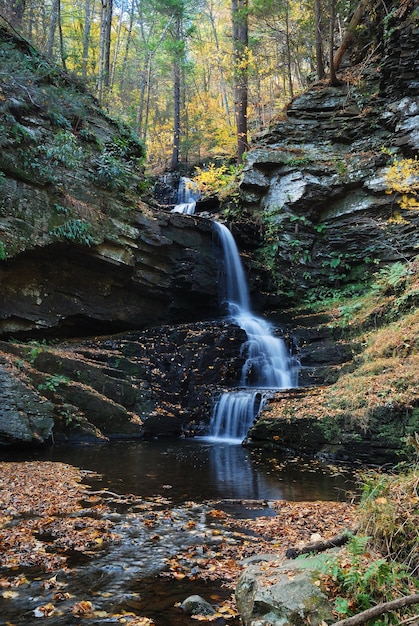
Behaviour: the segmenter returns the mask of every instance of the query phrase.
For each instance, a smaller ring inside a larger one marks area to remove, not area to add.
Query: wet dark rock
[[[60,244],[55,244],[23,253],[1,264],[0,277],[2,288],[2,309],[0,315],[0,335],[17,337],[74,336],[112,332],[183,320],[203,319],[217,312],[217,270],[211,223],[197,218],[159,213],[151,218],[138,215],[131,223],[130,230],[112,241],[105,241],[94,247]]]
[[[14,443],[35,439],[40,442],[52,436],[55,441],[104,440],[114,437],[135,438],[162,436],[190,436],[203,433],[208,425],[214,398],[219,391],[238,385],[243,359],[239,351],[245,338],[242,330],[223,321],[160,327],[128,334],[49,346],[44,343],[0,343],[0,354],[9,363],[10,383],[0,387],[0,404],[3,408],[0,433],[5,442]],[[21,406],[22,393],[15,393],[21,387],[26,393],[25,405]]]
[[[24,444],[40,445],[50,438],[53,431],[54,422],[53,415],[53,404],[35,392],[28,377],[21,375],[16,366],[11,363],[9,359],[5,358],[0,354],[0,394],[1,398],[0,405],[0,445],[9,444],[18,441]]]
[[[187,598],[182,602],[181,607],[187,614],[192,615],[197,615],[210,616],[215,614],[215,610],[213,606],[203,598],[198,595],[192,595]]]

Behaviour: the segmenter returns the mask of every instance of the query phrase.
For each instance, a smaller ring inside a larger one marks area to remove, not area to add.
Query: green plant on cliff
[[[38,356],[42,353],[44,349],[45,342],[44,340],[42,344],[36,341],[32,341],[25,346],[23,350],[26,360],[32,365],[34,365]]]
[[[55,393],[61,384],[66,384],[70,382],[70,380],[68,377],[61,375],[51,375],[46,378],[44,382],[38,385],[38,391],[49,391]]]
[[[68,130],[62,130],[57,133],[50,144],[41,149],[51,166],[55,167],[60,164],[64,164],[67,168],[75,168],[81,161],[83,157],[83,150],[78,144],[77,140],[73,133]]]
[[[3,260],[5,260],[7,257],[6,251],[3,242],[0,241],[0,261]]]
[[[338,556],[330,559],[323,570],[324,577],[322,582],[325,589],[334,598],[334,610],[339,619],[347,618],[381,603],[390,601],[397,597],[408,595],[414,590],[417,582],[407,569],[401,563],[396,563],[373,552],[374,547],[369,536],[359,535],[351,538],[346,548],[340,552]],[[391,614],[387,614],[373,624],[385,624],[398,623],[401,619]],[[409,614],[409,610],[404,610],[403,615]]]
[[[50,230],[49,233],[52,237],[59,239],[65,239],[72,242],[88,246],[92,245],[94,241],[94,237],[90,234],[91,224],[82,219],[68,219],[65,223]]]
[[[96,169],[95,182],[112,191],[121,190],[127,188],[132,177],[133,173],[133,168],[132,163],[125,162],[111,150],[103,150],[98,156],[93,159],[93,163]]]

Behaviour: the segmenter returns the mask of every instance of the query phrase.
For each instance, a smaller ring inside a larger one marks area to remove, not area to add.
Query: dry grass
[[[359,521],[362,532],[371,537],[375,549],[382,553],[385,557],[404,564],[417,576],[419,572],[419,529],[418,525],[419,513],[419,465],[400,474],[386,474],[370,473],[364,477],[364,496],[359,511]]]

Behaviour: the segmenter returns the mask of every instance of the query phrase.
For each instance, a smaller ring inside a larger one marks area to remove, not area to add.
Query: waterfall
[[[264,404],[265,400],[260,391],[248,389],[222,393],[214,404],[213,409],[210,426],[210,433],[209,437],[212,439],[219,439],[233,443],[241,443],[245,437],[256,416]]]
[[[200,196],[200,192],[196,183],[186,177],[181,177],[179,181],[177,200],[177,204],[170,212],[193,215],[195,211],[196,203]]]
[[[227,227],[219,223],[214,223],[223,254],[222,288],[223,296],[223,303],[227,308],[228,317],[246,332],[247,338],[241,349],[245,360],[241,373],[240,390],[222,393],[214,405],[210,425],[210,437],[235,441],[244,439],[250,427],[265,401],[267,393],[263,394],[261,390],[273,390],[290,388],[298,386],[298,363],[290,354],[283,340],[273,334],[273,329],[270,323],[254,314],[251,310],[248,287],[235,240]]]

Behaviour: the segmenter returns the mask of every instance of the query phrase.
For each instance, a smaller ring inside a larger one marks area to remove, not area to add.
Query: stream
[[[91,555],[77,554],[70,559],[70,567],[59,572],[58,577],[72,597],[92,602],[98,615],[103,611],[103,617],[77,619],[64,611],[46,618],[51,626],[79,623],[88,624],[120,623],[120,619],[108,616],[131,611],[152,619],[157,626],[190,626],[197,621],[186,615],[178,605],[191,594],[199,594],[215,604],[221,603],[231,595],[231,590],[222,588],[218,581],[191,580],[187,579],[175,580],[162,577],[169,559],[183,551],[196,552],[197,568],[204,544],[207,557],[217,551],[220,540],[233,544],[242,540],[233,532],[222,528],[222,523],[207,516],[212,508],[222,509],[237,518],[277,515],[269,505],[270,500],[312,501],[317,500],[345,500],[354,483],[351,471],[317,462],[279,456],[276,452],[248,450],[239,445],[193,439],[176,440],[160,439],[147,442],[116,442],[101,445],[53,446],[28,453],[1,452],[0,461],[58,461],[77,466],[88,472],[85,482],[94,490],[133,495],[143,504],[136,507],[110,503],[112,520],[121,540]],[[32,573],[30,586],[19,587],[17,598],[5,600],[0,597],[0,624],[27,625],[40,624],[33,609],[49,601],[48,593],[42,585],[52,575]],[[241,620],[234,618],[227,620],[215,620],[215,624],[237,626]]]

